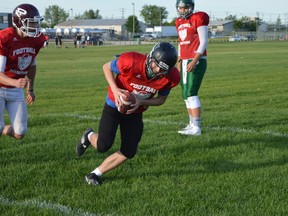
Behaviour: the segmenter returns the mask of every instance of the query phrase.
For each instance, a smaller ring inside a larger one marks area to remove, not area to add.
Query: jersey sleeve
[[[178,30],[179,24],[178,18],[177,20],[176,18],[174,24],[177,30]]]
[[[180,82],[180,75],[179,71],[175,66],[170,72],[168,77],[167,75],[167,78],[169,81],[164,87],[163,89],[159,90],[159,94],[163,96],[167,96],[170,93],[171,89],[178,85]]]
[[[159,95],[164,96],[168,96],[171,90],[172,89],[163,89],[165,90],[160,90],[158,93]]]
[[[176,86],[180,83],[180,74],[179,70],[175,67],[171,70],[170,74],[171,72],[171,74],[170,88],[172,88]]]
[[[118,59],[117,65],[120,73],[124,75],[124,74],[129,72],[132,66],[133,58],[132,59],[131,53],[123,53],[123,55],[122,53]]]
[[[2,38],[0,36],[0,55],[5,56],[7,56],[8,55],[6,50],[8,49],[5,49],[5,45]]]
[[[115,73],[116,74],[120,74],[120,72],[117,65],[118,59],[114,59],[116,60],[112,60],[110,64],[110,67],[111,71]]]
[[[5,68],[7,60],[6,56],[4,56],[0,55],[0,73],[4,73]]]
[[[201,12],[197,17],[197,27],[204,26],[208,26],[209,24],[209,17],[207,13]]]

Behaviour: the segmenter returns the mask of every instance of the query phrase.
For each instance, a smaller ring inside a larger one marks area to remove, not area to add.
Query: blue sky
[[[133,7],[132,3],[134,3],[135,14],[139,20],[143,20],[139,12],[144,5],[156,5],[165,7],[169,14],[168,17],[168,21],[177,16],[175,5],[176,0],[137,0],[101,0],[103,1],[95,0],[27,0],[26,3],[30,3],[37,7],[40,13],[44,15],[45,8],[51,5],[55,4],[67,11],[72,15],[82,14],[86,10],[92,9],[94,10],[98,9],[102,18],[126,18],[131,15],[133,15]],[[258,14],[261,19],[270,22],[275,22],[279,15],[283,24],[288,24],[288,13],[287,0],[276,0],[272,1],[254,0],[223,0],[219,1],[215,0],[195,0],[195,10],[201,10],[207,12],[210,16],[212,20],[218,18],[223,18],[230,14],[235,15],[239,18],[243,16],[254,17]],[[10,12],[18,5],[26,1],[20,0],[1,0],[0,8],[0,12]]]

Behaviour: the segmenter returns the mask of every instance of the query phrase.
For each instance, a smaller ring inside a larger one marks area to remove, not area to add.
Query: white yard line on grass
[[[9,199],[0,196],[0,205],[22,206],[33,207],[41,209],[49,209],[53,211],[60,212],[67,216],[74,215],[92,216],[96,216],[96,214],[86,212],[80,209],[73,209],[69,207],[58,204],[54,204],[50,202],[45,202],[47,201],[42,202],[35,199],[26,200],[22,201],[16,201]],[[203,127],[208,130],[219,131],[227,131],[241,133],[247,133],[254,134],[267,135],[285,138],[288,138],[288,134],[271,131],[258,131],[251,129],[247,129],[232,127],[210,126],[206,126],[208,127]],[[161,125],[177,125],[181,126],[186,124],[182,122],[170,121],[166,121],[147,119],[143,119],[144,122]],[[73,114],[66,113],[64,116],[68,117],[72,117],[78,119],[100,120],[100,117],[96,116]],[[47,115],[60,117],[63,116],[62,114],[58,114],[49,114]]]
[[[86,212],[80,209],[73,209],[69,207],[58,204],[54,204],[50,202],[45,202],[47,201],[42,202],[35,199],[26,200],[22,201],[17,201],[5,198],[5,197],[0,196],[0,205],[18,206],[25,207],[32,207],[40,209],[48,209],[59,213],[59,212],[63,214],[63,215],[72,216],[97,216],[97,215],[92,213]]]
[[[241,133],[246,133],[255,134],[268,135],[277,137],[288,138],[288,134],[282,133],[275,131],[267,130],[269,131],[257,131],[252,129],[248,129],[232,127],[212,126],[206,126],[202,127],[208,130],[219,131],[227,131]],[[165,121],[159,120],[145,119],[144,117],[143,121],[149,123],[157,124],[162,125],[176,125],[183,126],[186,124],[182,122],[170,121]],[[80,119],[100,120],[100,117],[96,116],[83,115],[66,113],[65,112],[64,116],[77,118]],[[50,115],[57,116],[62,116],[62,114],[52,114]]]

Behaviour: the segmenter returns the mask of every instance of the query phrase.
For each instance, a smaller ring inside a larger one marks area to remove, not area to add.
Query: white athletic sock
[[[87,137],[88,137],[89,142],[90,140],[90,138],[93,133],[94,132],[90,132]]]
[[[102,176],[103,175],[98,168],[98,166],[94,171],[90,172],[96,174],[98,176]]]
[[[190,114],[189,116],[189,124],[192,125],[193,123],[193,118]]]
[[[199,117],[195,117],[197,118],[192,118],[193,125],[200,127],[201,123],[201,121]]]

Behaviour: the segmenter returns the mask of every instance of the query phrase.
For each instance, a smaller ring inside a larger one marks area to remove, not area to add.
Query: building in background
[[[0,11],[0,30],[12,26],[12,14],[10,13],[1,13]]]
[[[234,30],[234,20],[223,20],[221,21],[211,21],[208,26],[208,29],[211,34],[213,34],[210,36],[223,36],[231,34]]]
[[[150,27],[146,28],[145,33],[146,34],[150,34],[154,37],[156,38],[167,37],[177,37],[178,35],[175,26],[153,26],[155,27]]]
[[[125,25],[127,21],[127,19],[84,19],[80,20],[68,20],[58,24],[53,28],[57,29],[61,29],[64,31],[66,28],[66,31],[70,30],[70,32],[76,32],[83,31],[79,33],[94,32],[100,31],[102,32],[106,32],[105,37],[107,37],[110,39],[117,38],[121,39],[122,38],[128,38],[129,34],[126,29]],[[143,22],[139,22],[141,27],[142,32],[145,32],[146,26]]]

